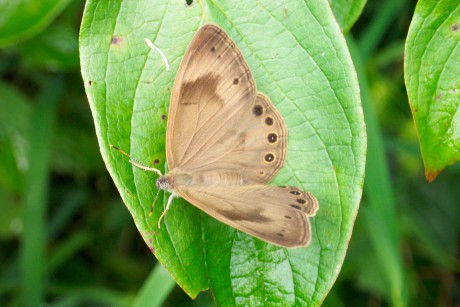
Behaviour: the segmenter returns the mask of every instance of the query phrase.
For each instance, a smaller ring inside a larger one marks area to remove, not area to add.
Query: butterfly
[[[169,172],[163,175],[157,170],[132,161],[130,162],[143,169],[156,171],[160,176],[156,182],[156,188],[172,192],[158,225],[170,207],[173,198],[179,196],[214,218],[230,226],[262,240],[283,247],[298,247],[308,245],[311,237],[311,229],[308,217],[315,215],[319,204],[312,194],[295,187],[279,187],[267,185],[284,165],[287,151],[287,128],[281,115],[266,95],[258,92],[249,68],[241,52],[224,30],[214,24],[206,24],[199,29],[190,43],[179,68],[172,91],[166,133],[166,156]]]

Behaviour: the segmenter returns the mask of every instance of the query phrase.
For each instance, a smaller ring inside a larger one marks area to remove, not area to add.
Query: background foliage
[[[36,306],[43,302],[53,305],[140,305],[151,304],[213,306],[209,292],[201,294],[193,303],[159,266],[139,235],[102,162],[95,136],[93,123],[81,79],[78,57],[78,34],[84,1],[44,2],[46,14],[38,15],[36,22],[24,21],[10,10],[0,9],[4,21],[14,17],[14,23],[25,26],[5,26],[2,31],[0,62],[0,201],[0,237],[2,244],[0,252],[0,305],[12,306],[23,305]],[[446,306],[459,304],[460,296],[458,277],[460,270],[459,254],[460,194],[458,190],[459,165],[447,168],[433,184],[426,185],[421,157],[404,84],[403,71],[404,45],[416,1],[389,0],[385,2],[369,0],[347,39],[359,77],[368,136],[368,155],[365,190],[352,238],[341,273],[325,302],[325,306],[387,305]]]

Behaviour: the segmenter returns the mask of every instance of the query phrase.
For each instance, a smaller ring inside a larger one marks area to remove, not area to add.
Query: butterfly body
[[[157,181],[163,182],[165,179],[167,182],[167,186],[169,186],[169,190],[174,190],[175,187],[188,186],[192,187],[195,186],[211,187],[212,186],[224,186],[243,185],[248,182],[248,178],[242,173],[235,172],[227,170],[209,170],[202,172],[189,172],[183,171],[179,169],[175,169],[169,173],[164,176],[159,178]],[[168,190],[168,188],[163,188],[164,190]]]
[[[226,224],[268,242],[285,247],[306,246],[310,240],[310,226],[308,218],[316,213],[318,203],[313,195],[295,187],[275,187],[268,184],[285,163],[287,151],[287,128],[281,115],[267,96],[257,91],[253,77],[240,51],[226,33],[217,26],[208,24],[200,28],[187,49],[177,74],[172,91],[166,135],[166,154],[169,172],[156,181],[157,188],[172,192],[165,211],[169,208],[174,196],[180,196],[209,215]]]

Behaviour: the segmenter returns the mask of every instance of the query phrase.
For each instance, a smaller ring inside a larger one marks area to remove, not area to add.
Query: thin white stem
[[[159,52],[165,64],[167,72],[170,68],[169,63],[165,55],[162,51],[162,50],[155,46],[152,41],[147,38],[145,38],[145,41],[148,46],[153,50],[155,50]]]

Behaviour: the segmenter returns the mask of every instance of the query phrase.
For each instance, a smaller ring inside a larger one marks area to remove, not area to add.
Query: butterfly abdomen
[[[243,185],[247,183],[247,178],[244,174],[237,172],[229,170],[221,169],[223,170],[211,170],[200,172],[187,172],[179,170],[175,170],[168,174],[170,178],[172,186],[199,186],[203,187],[210,186],[228,186]]]

